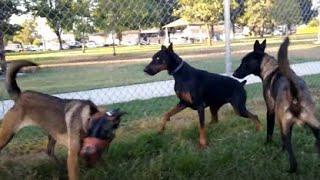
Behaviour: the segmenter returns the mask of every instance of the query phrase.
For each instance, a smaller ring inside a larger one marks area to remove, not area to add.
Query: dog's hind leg
[[[0,151],[8,144],[13,137],[15,133],[16,128],[20,123],[18,117],[19,116],[18,113],[11,109],[6,113],[1,126],[0,135]]]
[[[281,137],[283,145],[283,148],[287,151],[289,158],[290,167],[288,171],[289,173],[293,173],[296,172],[297,168],[297,162],[294,154],[292,148],[291,139],[293,123],[292,119],[288,119],[285,118],[281,119],[279,125],[280,123]]]
[[[170,121],[170,117],[180,112],[187,107],[186,106],[186,105],[180,102],[179,104],[178,104],[174,107],[164,114],[161,127],[158,132],[158,133],[162,133],[165,129],[165,128],[167,121]]]
[[[211,121],[210,124],[213,124],[218,122],[218,111],[220,107],[212,106],[210,106],[211,117]]]
[[[246,97],[238,94],[238,96],[234,97],[231,102],[230,102],[234,109],[236,113],[242,117],[251,119],[255,124],[256,130],[256,131],[260,131],[261,129],[261,124],[259,120],[257,115],[254,114],[247,110],[246,105],[245,107],[246,101]]]
[[[47,152],[46,152],[50,158],[51,158],[59,165],[61,165],[60,161],[58,159],[55,155],[54,150],[55,150],[56,140],[50,135],[48,135],[48,141],[47,148]]]
[[[314,135],[316,139],[315,145],[318,153],[320,156],[320,123],[313,114],[314,113],[310,113],[310,115],[305,117],[303,116],[304,114],[302,113],[302,117],[304,122],[306,122],[307,126],[310,128]]]
[[[273,131],[274,133],[275,119],[275,113],[273,111],[267,110],[267,136],[266,143],[268,143],[272,141]]]

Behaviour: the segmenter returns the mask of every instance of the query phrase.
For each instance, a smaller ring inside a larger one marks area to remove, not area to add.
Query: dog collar
[[[183,67],[184,63],[184,61],[181,61],[181,62],[175,70],[170,73],[170,75],[174,75],[176,73]]]

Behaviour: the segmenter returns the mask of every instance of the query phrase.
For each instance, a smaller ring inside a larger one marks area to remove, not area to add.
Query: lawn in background
[[[287,155],[281,151],[280,137],[278,128],[275,129],[274,142],[269,145],[265,145],[265,128],[259,133],[255,132],[253,123],[249,120],[236,116],[229,106],[224,106],[219,113],[219,123],[212,125],[207,124],[207,134],[209,146],[206,150],[198,150],[198,118],[196,112],[188,109],[173,117],[169,123],[164,134],[158,135],[156,131],[161,121],[162,114],[177,102],[176,97],[166,97],[142,101],[136,101],[113,105],[109,108],[120,107],[130,113],[125,116],[117,133],[117,137],[111,146],[108,153],[104,153],[103,158],[105,162],[92,169],[87,168],[81,163],[81,179],[88,179],[207,179],[317,179],[320,175],[319,167],[320,161],[313,146],[314,140],[313,136],[309,129],[295,126],[293,134],[293,145],[299,164],[299,172],[295,174],[289,174],[285,172],[288,167]],[[38,128],[27,128],[21,131],[6,148],[2,150],[0,157],[0,179],[52,179],[59,177],[58,167],[45,155],[46,137]],[[249,99],[247,103],[250,110],[258,114],[261,121],[265,127],[265,109],[261,94],[261,84],[255,84],[246,86]],[[319,81],[320,75],[306,76],[306,81],[312,88],[313,95],[317,103],[317,110],[320,111],[320,83],[314,83]],[[66,159],[66,150],[58,145],[57,152],[60,159]],[[205,115],[208,123],[211,118],[208,110]],[[66,172],[61,173],[66,177]]]
[[[173,79],[166,72],[162,72],[154,76],[148,76],[143,72],[144,66],[150,62],[145,62],[123,63],[107,64],[91,65],[71,66],[66,67],[64,66],[52,68],[42,68],[33,73],[18,77],[17,80],[22,90],[36,90],[41,92],[53,94],[57,93],[70,92],[93,89],[108,87],[112,87],[164,80]],[[225,72],[225,62],[223,55],[215,57],[189,58],[185,60],[192,65],[198,68],[206,70],[210,72],[221,73]],[[293,50],[290,51],[290,59],[291,63],[299,63],[309,61],[318,61],[320,60],[317,52],[320,52],[320,47],[307,48],[300,50],[293,46]],[[239,65],[241,57],[243,57],[244,53],[232,55],[233,66],[233,70]],[[8,97],[6,92],[4,86],[0,86],[0,100],[7,99]],[[307,58],[302,56],[310,56]]]
[[[112,47],[108,47],[87,49],[86,53],[82,53],[82,49],[77,49],[58,51],[36,52],[8,53],[7,54],[7,60],[17,60],[22,59],[34,61],[41,64],[66,62],[83,61],[113,60],[116,59],[129,59],[146,58],[151,57],[152,54],[160,48],[160,45],[149,45],[147,46],[120,46],[116,48],[118,56],[113,56]],[[213,52],[224,52],[225,43],[221,41],[220,42],[216,42],[211,46],[204,44],[192,44],[174,45],[174,49],[178,52],[182,54],[199,54]],[[291,43],[294,45],[308,45],[313,44],[317,36],[314,34],[309,35],[291,35]],[[232,41],[232,50],[250,50],[254,41],[256,38],[246,38]],[[267,41],[268,47],[278,47],[279,43],[281,43],[284,37],[267,37]],[[263,38],[258,38],[260,40],[263,40]]]

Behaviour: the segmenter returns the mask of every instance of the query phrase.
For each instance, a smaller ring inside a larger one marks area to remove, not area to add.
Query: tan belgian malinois
[[[16,74],[22,67],[29,66],[37,66],[33,63],[28,61],[18,61],[10,63],[6,76],[6,88],[12,100],[14,100],[14,106],[6,113],[2,122],[0,134],[0,151],[5,147],[16,133],[22,128],[26,126],[35,125],[40,127],[48,134],[49,140],[47,148],[48,155],[58,161],[54,154],[54,149],[56,142],[66,146],[68,150],[67,166],[69,179],[73,180],[78,179],[79,168],[78,165],[78,158],[80,151],[82,156],[100,154],[108,147],[114,137],[114,134],[120,122],[120,117],[124,113],[117,111],[111,115],[101,110],[90,101],[83,100],[63,99],[33,91],[28,91],[22,92],[18,86],[16,80]],[[82,148],[84,139],[90,140],[95,137],[95,142],[99,141],[99,147],[95,148],[89,148],[93,146],[86,145]],[[88,159],[88,160],[92,166],[92,160]]]
[[[278,60],[264,52],[266,45],[266,39],[261,44],[257,40],[254,45],[254,51],[249,53],[243,58],[240,66],[235,71],[234,76],[238,78],[243,78],[250,74],[253,74],[260,77],[263,83],[263,93],[267,108],[267,142],[271,141],[273,133],[275,121],[276,120],[280,126],[283,148],[288,151],[290,166],[289,172],[296,172],[297,168],[297,162],[292,149],[291,140],[292,127],[295,123],[302,124],[306,124],[312,131],[316,139],[316,148],[320,154],[320,124],[315,115],[315,104],[312,99],[307,86],[303,79],[296,75],[294,71],[290,69],[288,57],[288,52],[289,38],[286,38],[280,47],[278,54]]]

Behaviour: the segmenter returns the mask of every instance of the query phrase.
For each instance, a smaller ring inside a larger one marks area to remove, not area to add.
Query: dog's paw
[[[164,133],[164,128],[160,128],[157,132],[158,135],[160,135]]]
[[[206,142],[207,141],[200,141],[198,146],[200,150],[201,149],[202,150],[207,148],[208,146]]]
[[[258,132],[262,130],[261,124],[257,124],[256,127],[256,132]]]
[[[297,172],[297,168],[291,168],[287,170],[287,173],[291,173],[289,174],[296,173]]]
[[[267,138],[264,144],[267,145],[269,145],[273,143],[272,137],[267,137]]]

